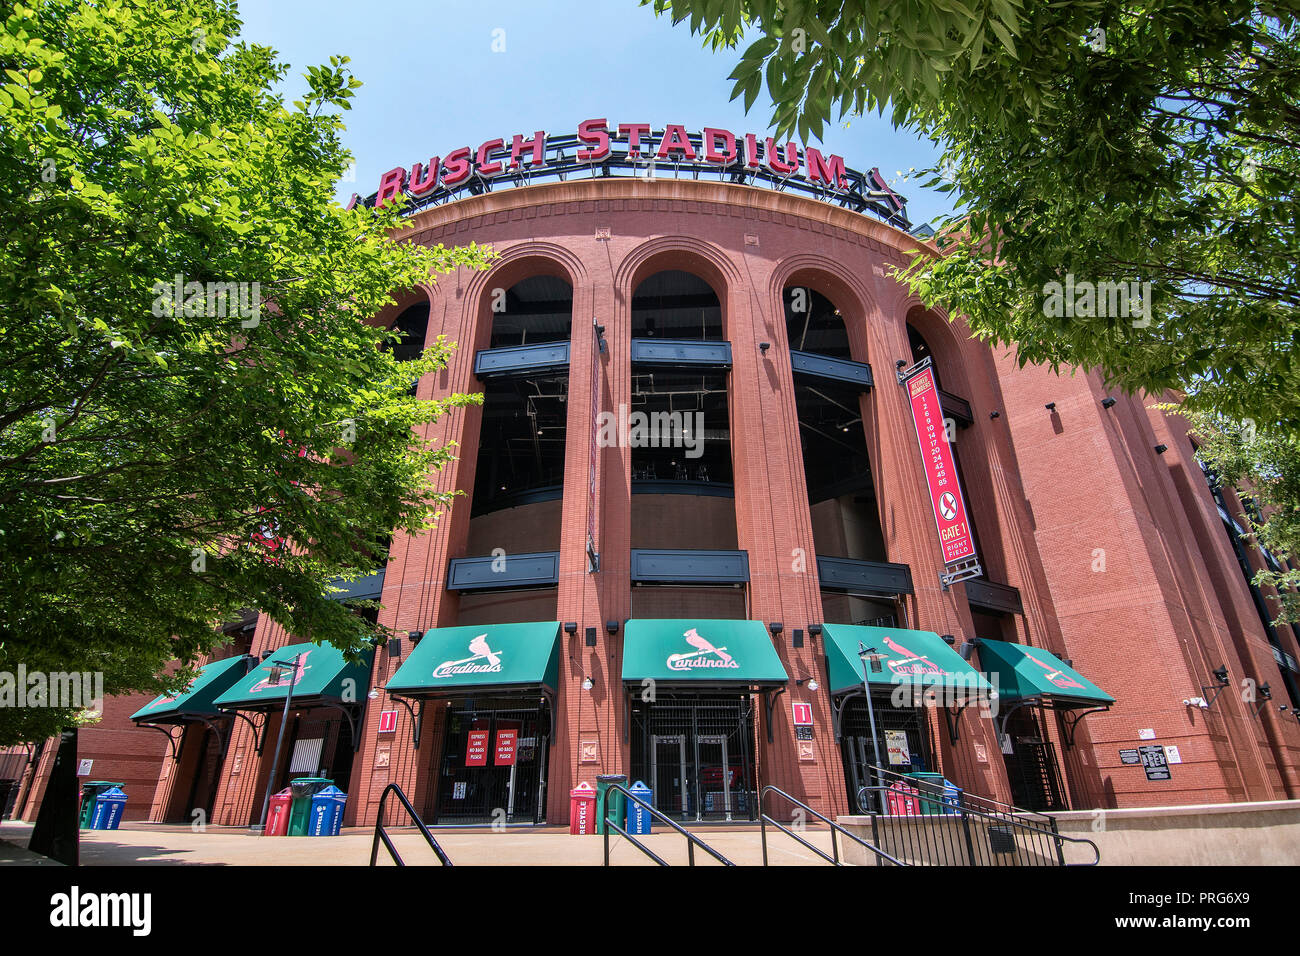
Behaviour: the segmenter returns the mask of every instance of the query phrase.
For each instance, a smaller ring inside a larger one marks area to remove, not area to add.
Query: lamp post
[[[279,682],[278,667],[292,666],[293,670],[277,737],[277,743],[264,797],[264,802],[259,824],[253,827],[253,831],[260,834],[264,833],[269,810],[269,802],[275,782],[275,774],[282,750],[283,738],[299,668],[299,662],[302,656],[299,652],[291,662],[277,661],[271,662],[277,686]]]
[[[885,813],[885,796],[881,788],[883,784],[880,777],[881,760],[868,670],[868,661],[870,665],[870,672],[882,672],[881,663],[885,656],[877,651],[874,647],[868,648],[860,641],[859,646],[859,656],[863,663],[864,686],[868,709],[869,724],[875,760],[874,777],[882,813]]]

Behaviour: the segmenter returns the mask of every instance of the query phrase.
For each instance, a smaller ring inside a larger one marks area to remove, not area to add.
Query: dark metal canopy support
[[[256,721],[248,716],[245,712],[235,710],[229,712],[236,718],[242,720],[250,726],[254,736],[255,752],[260,758],[262,754],[265,741],[264,732],[266,721],[266,712],[259,711],[253,712],[256,716],[260,716],[261,720]]]
[[[406,710],[412,721],[412,747],[418,749],[421,735],[424,715],[427,698],[419,698],[417,706],[418,710],[412,708],[411,704],[403,697],[395,695],[390,695],[391,699]]]
[[[542,686],[541,691],[542,700],[546,703],[550,734],[548,747],[555,743],[555,726],[556,696],[554,692]]]
[[[348,722],[352,741],[352,748],[355,755],[359,751],[361,742],[358,733],[357,720],[360,704],[345,704],[333,701],[321,701],[319,706],[339,711]]]
[[[166,727],[157,724],[149,723],[137,723],[136,726],[140,728],[155,730],[163,734],[167,737],[169,746],[171,753],[173,762],[178,762],[180,757],[180,752],[177,745],[176,740],[171,731],[174,725]]]
[[[1067,748],[1071,749],[1074,747],[1077,728],[1082,719],[1092,713],[1104,712],[1110,710],[1110,704],[1088,709],[1079,709],[1075,711],[1067,711],[1062,714],[1062,721],[1064,725],[1064,740]]]
[[[783,685],[776,688],[774,694],[771,688],[766,688],[761,691],[764,701],[766,711],[767,723],[767,739],[769,744],[774,743],[773,726],[773,713],[777,697],[786,692],[786,687]]]
[[[856,696],[864,696],[864,692],[860,689],[853,689],[842,694],[832,701],[832,714],[834,734],[837,741],[842,740],[842,713],[849,700]]]
[[[960,719],[963,711],[969,706],[969,702],[964,702],[958,705],[950,706],[945,705],[943,709],[949,733],[950,743],[954,745],[958,743],[960,738]]]

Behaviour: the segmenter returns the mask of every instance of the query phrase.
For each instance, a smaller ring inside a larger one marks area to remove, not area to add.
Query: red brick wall
[[[826,691],[808,692],[807,678],[823,679],[820,643],[793,648],[789,632],[846,612],[842,599],[820,593],[781,295],[788,285],[805,285],[829,297],[843,315],[855,359],[872,363],[877,383],[860,401],[877,495],[881,559],[909,564],[916,591],[901,608],[910,626],[971,640],[976,631],[962,584],[946,589],[915,436],[893,363],[909,357],[907,322],[927,337],[947,389],[971,401],[975,423],[957,434],[957,448],[989,578],[1019,588],[1025,613],[999,623],[1005,638],[1050,648],[1120,699],[1111,713],[1088,716],[1072,749],[1049,721],[1076,807],[1270,798],[1293,776],[1299,729],[1252,720],[1236,698],[1195,714],[1180,705],[1220,663],[1276,681],[1233,563],[1219,542],[1203,542],[1207,495],[1187,475],[1185,441],[1133,398],[1104,413],[1093,376],[1058,377],[970,340],[963,324],[921,307],[888,273],[917,242],[873,220],[820,202],[748,187],[692,181],[578,180],[489,194],[426,210],[413,217],[408,236],[420,243],[491,243],[501,256],[489,273],[460,272],[406,295],[377,322],[426,295],[431,305],[429,332],[461,343],[446,370],[421,382],[422,397],[480,390],[472,372],[474,350],[488,346],[491,292],[535,274],[559,275],[573,287],[573,316],[563,499],[469,520],[469,495],[457,499],[431,534],[396,537],[384,587],[381,622],[402,632],[471,622],[549,620],[578,622],[578,635],[563,638],[556,736],[549,765],[548,821],[565,822],[570,787],[597,774],[629,770],[620,680],[623,636],[605,633],[605,620],[693,614],[784,622],[787,630],[774,644],[793,681],[774,713],[773,744],[758,727],[760,781],[778,785],[827,813],[849,809]],[[728,393],[735,499],[631,496],[629,448],[597,448],[595,501],[588,495],[595,414],[630,402],[630,302],[638,282],[662,269],[686,269],[708,281],[718,295],[733,356]],[[399,706],[382,693],[367,704],[347,821],[372,823],[383,786],[397,781],[420,808],[431,806],[445,707],[429,706],[419,751],[410,745],[411,718],[401,710],[396,735],[375,734],[377,713]],[[449,558],[490,552],[498,540],[559,542],[560,580],[556,590],[462,597],[444,590]],[[745,590],[631,588],[628,553],[633,546],[743,548],[749,556],[751,582]],[[1007,801],[1010,793],[992,724],[967,710],[955,745],[935,714],[929,716],[945,774],[974,791]],[[455,410],[425,431],[431,440],[459,442],[458,459],[434,478],[441,489],[472,490],[482,415],[477,407]],[[1117,759],[1145,726],[1185,753],[1169,784],[1151,784]],[[231,749],[245,754],[242,774],[223,772],[222,820],[244,823],[258,800],[247,729],[240,726]],[[817,730],[813,759],[798,760],[788,714],[792,699],[812,702]],[[816,538],[828,543],[841,533],[819,505]],[[276,628],[259,624],[257,648],[289,642]],[[599,573],[588,573],[584,546],[590,532],[602,557]],[[608,351],[598,353],[591,317],[604,326]],[[1106,572],[1091,571],[1094,549],[1106,550]],[[398,663],[380,654],[377,685]],[[582,742],[595,742],[597,761],[581,763]],[[583,646],[582,628],[597,626],[597,647]],[[1161,461],[1149,449],[1161,439],[1174,450]]]

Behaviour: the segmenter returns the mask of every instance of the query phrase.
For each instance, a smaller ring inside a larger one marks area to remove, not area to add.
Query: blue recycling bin
[[[121,788],[113,787],[95,796],[94,809],[90,824],[90,829],[97,830],[115,830],[119,827],[127,800],[127,796]]]
[[[651,834],[652,816],[648,808],[633,801],[627,801],[627,833],[640,835]],[[652,790],[643,781],[638,781],[628,788],[631,794],[649,804],[652,798]]]
[[[323,788],[311,797],[310,812],[308,827],[308,836],[334,836],[339,835],[347,799],[347,795],[333,785]]]

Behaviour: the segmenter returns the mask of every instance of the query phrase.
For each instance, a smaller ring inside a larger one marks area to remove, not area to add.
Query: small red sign
[[[805,702],[792,702],[793,721],[796,726],[812,726],[813,720],[811,705]]]
[[[944,418],[932,368],[927,368],[906,380],[907,392],[927,479],[937,531],[945,565],[975,557],[973,538],[951,448],[948,442]]]
[[[394,710],[381,712],[379,720],[378,733],[393,733],[396,729],[398,712]]]
[[[487,755],[489,732],[485,730],[470,730],[468,734],[465,766],[485,766],[487,762]]]
[[[514,729],[502,729],[497,732],[494,764],[498,766],[513,766],[516,761],[518,731]]]

